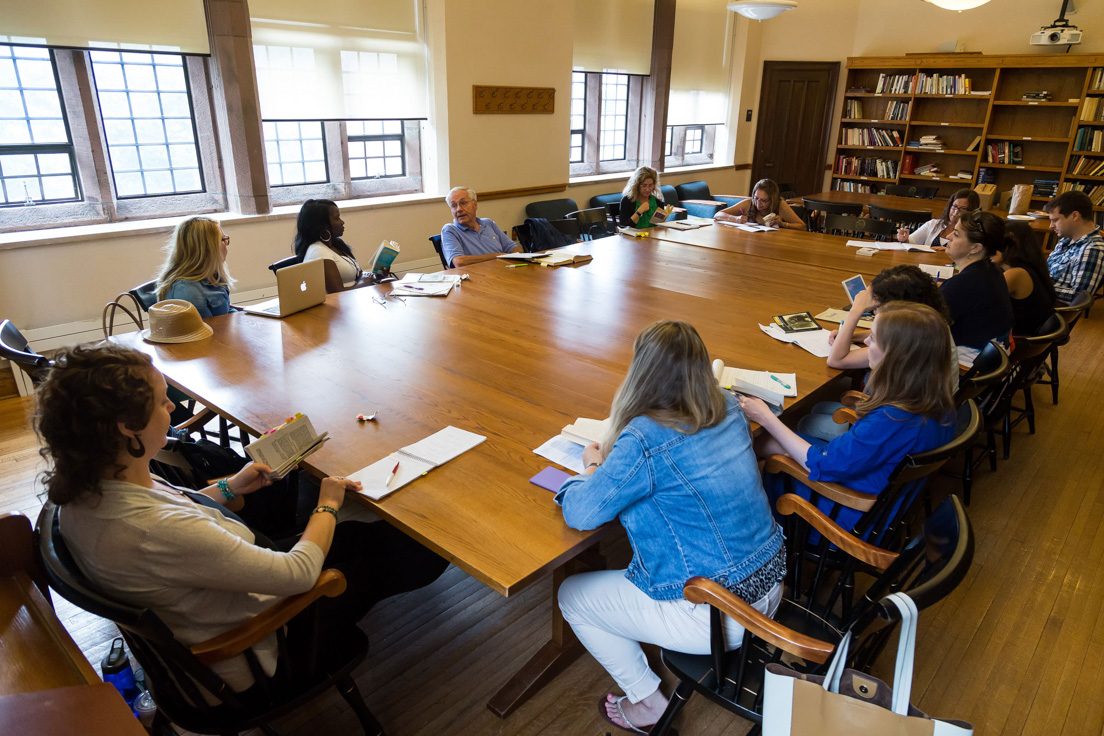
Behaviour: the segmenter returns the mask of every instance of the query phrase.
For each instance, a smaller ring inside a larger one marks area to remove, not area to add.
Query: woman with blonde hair
[[[230,240],[217,221],[206,217],[193,217],[178,223],[166,245],[167,258],[157,278],[156,295],[158,301],[169,299],[181,299],[192,303],[203,318],[226,314],[230,311],[229,288],[234,282],[228,271],[226,260]]]
[[[627,183],[620,203],[619,222],[621,226],[643,229],[665,220],[673,209],[669,206],[659,207],[663,200],[658,172],[654,169],[646,166],[641,166],[633,174]]]
[[[866,341],[871,372],[866,385],[866,397],[855,407],[859,418],[851,430],[829,441],[800,434],[786,427],[760,399],[740,397],[740,403],[749,419],[760,424],[766,433],[756,441],[756,453],[761,457],[786,453],[809,471],[809,480],[839,483],[855,491],[875,495],[883,490],[897,464],[907,455],[931,450],[948,442],[953,437],[955,421],[952,393],[953,345],[945,317],[928,305],[895,300],[879,308]],[[821,498],[817,505],[844,529],[853,529],[862,512],[842,506],[833,515],[833,501]],[[772,502],[784,492],[782,477],[768,475],[763,483]],[[810,489],[795,482],[793,491],[809,499]],[[916,489],[905,488],[902,503]]]
[[[787,203],[782,199],[778,185],[772,179],[762,179],[756,183],[753,189],[752,196],[716,213],[713,218],[720,221],[763,224],[772,227],[806,230],[806,225]]]
[[[585,473],[566,480],[556,497],[568,526],[589,530],[618,518],[625,527],[634,555],[627,569],[590,572],[569,577],[559,588],[558,601],[564,616],[586,648],[612,676],[625,696],[603,695],[598,706],[602,717],[620,728],[636,730],[655,723],[668,705],[657,676],[648,666],[640,641],[699,655],[710,652],[710,606],[690,604],[681,595],[687,578],[700,575],[718,582],[767,615],[773,615],[780,601],[786,560],[781,531],[772,518],[758,472],[747,421],[733,397],[719,388],[703,341],[688,323],[665,321],[648,326],[635,340],[632,363],[613,400],[608,436],[584,449]],[[726,623],[727,641],[732,649],[742,642],[743,628],[729,618]]]

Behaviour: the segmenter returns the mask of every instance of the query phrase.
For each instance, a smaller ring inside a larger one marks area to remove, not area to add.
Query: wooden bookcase
[[[943,54],[896,57],[849,57],[846,88],[839,118],[840,130],[832,163],[832,188],[882,192],[887,184],[936,186],[940,197],[947,197],[956,189],[975,186],[981,167],[988,169],[999,193],[1017,184],[1031,184],[1037,180],[1059,180],[1058,189],[1104,187],[1104,169],[1092,175],[1071,173],[1083,156],[1082,170],[1104,164],[1104,151],[1074,151],[1079,129],[1104,132],[1104,119],[1080,120],[1096,105],[1096,116],[1104,116],[1104,71],[1104,54],[1045,54],[1017,55]],[[919,75],[943,75],[969,79],[969,95],[959,88],[947,94],[917,93]],[[854,131],[874,129],[899,136],[902,145],[870,145],[854,142],[861,134]],[[840,159],[883,159],[879,174],[842,172]],[[1020,152],[1018,159],[998,163],[986,161],[990,145]],[[880,76],[906,78],[908,83],[889,92],[876,92]],[[907,144],[932,135],[940,137],[943,147],[937,150],[914,148]],[[910,158],[914,168],[934,163],[941,171],[936,176],[904,172]],[[1046,91],[1052,95],[1048,101],[1023,101],[1024,93]],[[899,119],[886,119],[891,104],[908,109]],[[1035,196],[1032,205],[1041,206],[1049,197]],[[970,173],[970,179],[949,178],[961,171]],[[967,150],[976,137],[981,140],[974,150]],[[1096,210],[1104,213],[1104,201]]]

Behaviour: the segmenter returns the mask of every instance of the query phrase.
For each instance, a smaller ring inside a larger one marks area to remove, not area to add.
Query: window
[[[183,58],[177,55],[108,51],[90,51],[91,60],[117,196],[123,198],[204,191],[192,110]]]
[[[688,166],[709,164],[714,161],[715,148],[723,141],[723,125],[673,125],[667,127],[664,167]]]
[[[570,114],[570,148],[569,163],[582,163],[584,159],[584,146],[585,132],[587,76],[586,72],[574,71],[572,75],[572,90]]]
[[[701,154],[703,149],[704,126],[692,126],[685,129],[684,155]]]
[[[666,127],[665,144],[664,153],[665,157],[671,156],[672,152],[672,143],[673,129],[670,125]]]
[[[349,170],[352,179],[375,179],[405,176],[406,170],[404,149],[405,145],[402,121],[390,120],[388,121],[351,121],[347,123]]]
[[[326,150],[323,138],[323,126],[321,121],[264,121],[262,125],[269,185],[273,187],[325,182],[329,180],[326,162]]]
[[[44,48],[0,45],[0,206],[75,201],[81,199],[73,147],[59,92],[56,74],[50,51]]]
[[[626,139],[628,115],[628,75],[602,73],[601,121],[599,133],[599,161],[623,160],[626,156]]]

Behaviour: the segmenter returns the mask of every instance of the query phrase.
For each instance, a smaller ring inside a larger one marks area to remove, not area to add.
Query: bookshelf
[[[1017,184],[1040,184],[1049,180],[1056,191],[1080,188],[1101,201],[1096,211],[1104,213],[1104,54],[1041,54],[1019,55],[937,54],[896,57],[849,57],[831,178],[833,189],[880,193],[888,183],[934,184],[943,198],[957,189],[976,185],[982,170],[1000,193]],[[1049,199],[1045,190],[1031,202],[1039,207]],[[935,174],[922,172],[931,165],[939,171]]]

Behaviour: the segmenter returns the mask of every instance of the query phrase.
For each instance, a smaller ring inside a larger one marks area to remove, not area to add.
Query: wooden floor
[[[1063,349],[1061,405],[1051,406],[1048,386],[1035,389],[1039,434],[1030,437],[1024,424],[1015,433],[1012,458],[994,474],[981,470],[970,512],[978,540],[974,564],[967,579],[949,599],[921,616],[913,703],[930,714],[972,721],[978,734],[1101,734],[1104,729],[1104,429],[1104,313],[1079,323],[1071,344]],[[500,720],[484,708],[488,698],[547,637],[549,581],[539,583],[506,600],[453,567],[431,587],[380,604],[362,623],[372,638],[372,652],[356,678],[371,707],[392,736],[479,734],[600,736],[612,729],[597,718],[596,702],[613,684],[592,659],[584,656],[508,719]],[[27,399],[0,400],[0,510],[18,510],[34,518],[40,505],[33,479],[40,468]],[[281,734],[358,734],[355,720],[339,696],[333,693],[276,725]],[[113,634],[113,627],[56,599],[58,613],[90,660],[98,665]],[[692,700],[679,724],[683,734],[743,735],[750,727],[699,697]],[[614,562],[624,563],[627,550],[622,536],[608,550]],[[936,492],[954,491],[954,480],[941,478]],[[883,678],[892,679],[883,660],[878,667]]]

